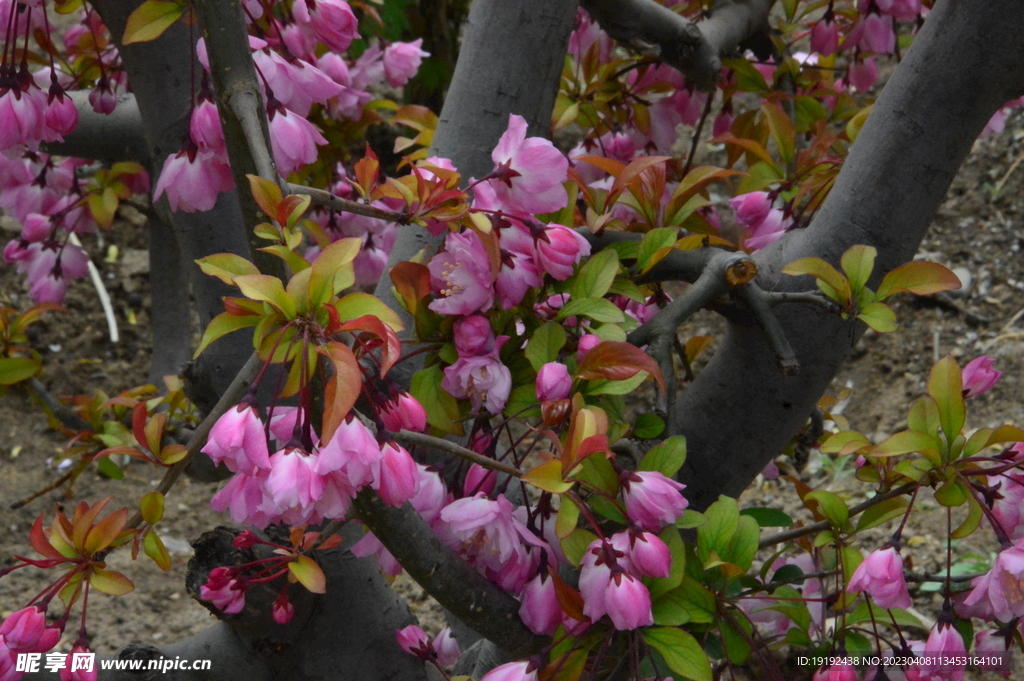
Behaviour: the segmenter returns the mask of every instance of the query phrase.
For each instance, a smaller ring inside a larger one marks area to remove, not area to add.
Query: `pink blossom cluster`
[[[282,522],[294,526],[344,517],[351,500],[360,489],[369,485],[389,504],[399,506],[414,498],[421,485],[421,473],[409,453],[397,444],[388,442],[380,445],[369,430],[357,419],[341,423],[331,439],[308,450],[294,437],[288,438],[284,447],[270,455],[265,425],[251,405],[242,404],[229,410],[215,425],[203,450],[216,463],[223,463],[235,474],[224,488],[213,497],[210,504],[217,511],[229,510],[234,521],[264,527],[271,523]],[[281,419],[273,426],[279,437],[288,419]]]
[[[782,237],[791,224],[791,220],[787,219],[782,210],[773,207],[773,197],[769,192],[758,191],[739,195],[729,200],[730,205],[733,209],[737,223],[745,227],[744,247],[749,250],[759,250],[773,243]]]

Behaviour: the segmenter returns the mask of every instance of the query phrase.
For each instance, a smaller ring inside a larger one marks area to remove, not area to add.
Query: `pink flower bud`
[[[419,477],[417,466],[409,453],[402,447],[393,443],[387,443],[381,449],[380,472],[372,487],[378,490],[382,499],[391,506],[400,507],[415,496]]]
[[[430,54],[420,49],[422,42],[422,37],[412,42],[396,42],[389,45],[384,49],[383,58],[384,71],[387,80],[392,87],[403,87],[407,81],[415,75],[421,65],[422,59]]]
[[[635,577],[626,573],[619,572],[612,577],[605,592],[604,599],[607,613],[616,629],[623,630],[628,630],[653,624],[650,594],[646,587]]]
[[[642,576],[661,578],[669,576],[672,559],[670,552],[667,546],[657,535],[647,532],[641,532],[632,536],[629,555],[630,560],[635,568]]]
[[[812,681],[859,681],[856,670],[850,665],[846,664],[837,664],[827,668],[821,667],[814,675]]]
[[[48,651],[54,647],[60,639],[61,631],[56,627],[47,627],[45,613],[39,606],[33,605],[13,613],[6,618],[0,626],[0,636],[11,651],[18,653],[36,653]]]
[[[463,486],[463,491],[466,496],[473,496],[481,491],[488,496],[493,490],[497,481],[497,471],[485,468],[477,464],[472,464],[467,472]]]
[[[541,572],[527,583],[522,593],[519,614],[524,624],[538,635],[551,635],[561,622],[562,610],[558,602],[555,590],[554,581],[546,572]]]
[[[461,652],[457,641],[450,628],[446,626],[436,635],[432,642],[433,647],[437,656],[438,664],[444,667],[449,667],[455,664],[461,655]]]
[[[578,342],[577,361],[581,361],[587,352],[598,345],[602,342],[601,338],[593,334],[587,334],[582,336]]]
[[[54,141],[62,141],[64,136],[69,134],[76,128],[79,118],[77,108],[71,98],[62,91],[51,99],[44,115],[45,126],[59,139]]]
[[[572,385],[572,379],[565,365],[557,362],[550,362],[543,365],[537,373],[535,385],[538,400],[542,402],[567,398]]]
[[[409,654],[425,659],[429,659],[430,643],[427,634],[419,627],[415,625],[410,625],[396,632],[395,636],[398,643],[402,650]]]
[[[581,258],[590,254],[590,244],[574,230],[563,225],[552,223],[545,228],[542,235],[537,241],[537,248],[538,262],[543,270],[559,281],[563,281],[572,275],[574,264],[579,262]]]
[[[987,356],[980,356],[967,364],[963,371],[963,388],[965,397],[978,395],[991,389],[1001,376],[1002,372],[993,369],[993,360]]]
[[[474,315],[457,320],[454,325],[454,340],[456,348],[460,357],[483,356],[494,352],[495,336],[489,320],[485,317],[480,315]]]
[[[685,486],[655,471],[638,471],[629,474],[623,482],[623,497],[629,518],[642,528],[651,532],[657,532],[665,525],[673,523],[680,518],[688,503],[680,492]]]
[[[247,475],[253,475],[257,469],[269,470],[270,466],[267,442],[262,422],[252,405],[242,403],[228,410],[215,424],[211,430],[206,445],[201,449],[216,463],[223,463],[233,472],[241,472]]]
[[[282,625],[287,624],[293,618],[295,610],[294,606],[290,601],[287,594],[287,587],[281,591],[279,596],[275,601],[272,607],[272,616],[275,622]]]
[[[892,546],[874,552],[867,557],[854,572],[847,589],[852,593],[866,591],[878,606],[886,609],[910,607],[911,601],[903,574],[903,560]]]
[[[811,32],[811,50],[823,56],[829,56],[835,53],[838,49],[838,28],[836,22],[823,19],[816,23]]]
[[[88,647],[77,642],[72,648],[70,653],[66,656],[65,660],[64,667],[59,670],[59,678],[63,681],[96,681],[98,677],[97,666],[94,661],[88,669],[83,666],[79,656],[88,655],[92,653]],[[76,667],[76,661],[79,661]]]
[[[860,92],[866,92],[878,80],[878,68],[873,58],[867,58],[850,64],[847,78],[849,83]]]
[[[427,416],[424,408],[417,399],[407,392],[402,391],[393,401],[388,401],[382,408],[380,416],[387,430],[393,432],[397,432],[403,429],[415,432],[425,432],[427,425]]]
[[[772,207],[772,203],[769,199],[767,192],[760,191],[739,195],[729,200],[730,205],[733,209],[738,223],[750,227],[755,227],[764,221]]]

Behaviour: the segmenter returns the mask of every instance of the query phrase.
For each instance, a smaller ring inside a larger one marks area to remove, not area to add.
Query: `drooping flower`
[[[437,658],[438,663],[443,667],[448,667],[454,665],[459,659],[461,652],[457,641],[450,627],[446,626],[436,635],[432,642]]]
[[[963,608],[971,609],[977,616],[1007,622],[1016,617],[1024,616],[1024,542],[1018,542],[1016,545],[999,553],[990,571],[972,581],[973,590],[961,601]]]
[[[617,572],[611,578],[606,588],[604,602],[607,613],[616,629],[623,630],[629,630],[653,624],[653,620],[650,593],[640,580],[632,575],[622,572]]]
[[[737,222],[742,225],[750,227],[755,227],[764,221],[772,207],[772,203],[767,192],[759,191],[742,194],[729,199],[729,204],[733,208]]]
[[[495,350],[495,335],[490,322],[487,317],[480,315],[474,315],[457,320],[454,324],[454,344],[460,357],[479,356],[484,356],[493,354]]]
[[[297,447],[286,447],[269,458],[271,469],[267,475],[264,485],[266,496],[263,511],[271,515],[283,514],[292,509],[297,510],[298,515],[307,516],[314,503],[321,495],[324,485],[322,479],[315,472],[317,459],[317,455],[308,453]]]
[[[412,42],[395,42],[388,45],[383,51],[383,61],[385,76],[389,84],[393,87],[403,87],[407,81],[415,75],[419,69],[423,58],[431,54],[420,49],[424,40],[420,38]]]
[[[315,126],[304,117],[294,113],[283,107],[278,106],[271,109],[269,113],[269,125],[271,142],[275,159],[280,173],[285,176],[317,160],[317,145],[326,145],[327,141]]]
[[[976,396],[985,392],[992,388],[1002,375],[1000,371],[993,369],[993,359],[983,355],[974,359],[963,368],[963,385],[964,397]]]
[[[251,404],[242,403],[226,411],[212,428],[206,444],[202,449],[216,464],[223,463],[233,472],[241,472],[247,475],[254,475],[258,469],[270,471],[269,452],[262,422]]]
[[[295,612],[295,608],[288,597],[287,586],[280,593],[278,597],[274,602],[272,608],[272,616],[275,622],[282,625],[287,624],[293,617]]]
[[[66,657],[63,668],[59,669],[59,677],[61,681],[96,681],[98,677],[98,671],[92,651],[85,645],[77,642]]]
[[[403,391],[393,399],[385,403],[381,409],[380,416],[387,430],[394,432],[404,429],[416,432],[425,432],[427,424],[427,416],[424,408],[417,399],[407,392]]]
[[[168,156],[165,162],[154,191],[154,201],[166,192],[168,203],[173,211],[181,210],[185,212],[208,211],[214,207],[218,193],[230,191],[234,186],[230,167],[220,156],[212,151],[186,148],[177,154]]]
[[[815,24],[811,33],[811,50],[823,56],[829,56],[837,52],[838,48],[838,28],[836,22],[827,16]]]
[[[838,663],[830,667],[823,667],[817,670],[813,676],[812,681],[858,681],[858,675],[854,667],[846,663]]]
[[[527,583],[523,589],[519,614],[524,624],[538,635],[551,635],[561,622],[562,610],[557,599],[553,578],[544,571],[542,571]]]
[[[400,507],[415,496],[419,477],[416,464],[409,453],[402,447],[393,443],[386,443],[381,449],[381,457],[379,461],[379,471],[373,484],[373,488],[377,490],[384,501],[391,506]]]
[[[292,5],[292,11],[296,21],[311,27],[319,39],[333,52],[342,53],[346,51],[353,40],[358,37],[358,21],[350,6],[343,0],[317,0],[313,2],[306,0],[296,0]]]
[[[568,170],[568,160],[550,141],[539,137],[526,138],[527,124],[524,118],[515,114],[510,114],[508,127],[491,154],[495,167],[490,182],[499,199],[514,211],[536,214],[552,212],[564,207],[567,201],[567,196],[561,184]]]
[[[538,681],[538,676],[537,671],[532,669],[532,664],[528,661],[518,661],[501,665],[493,669],[482,677],[479,681]]]
[[[396,640],[404,652],[418,657],[421,659],[429,659],[431,652],[431,648],[429,638],[425,632],[419,627],[415,625],[409,625],[402,629],[395,632]]]
[[[878,606],[885,609],[910,607],[911,601],[903,573],[903,560],[893,546],[872,552],[855,570],[848,586],[848,591],[854,593],[866,591]]]
[[[61,636],[61,630],[55,626],[46,626],[46,620],[45,611],[36,604],[11,613],[0,625],[0,636],[9,650],[18,653],[34,653],[45,652],[53,648],[58,642]]]
[[[632,565],[639,576],[658,578],[668,577],[670,571],[671,563],[671,554],[666,544],[655,534],[648,532],[627,532],[629,539],[627,554]]]
[[[680,518],[688,503],[680,492],[685,486],[655,471],[636,471],[625,475],[622,483],[623,495],[627,514],[631,520],[644,529],[651,532],[658,532],[666,525],[673,523]]]
[[[924,662],[916,666],[919,681],[962,681],[965,673],[965,665],[945,661],[952,657],[963,657],[966,651],[963,639],[958,631],[948,622],[940,621],[932,629],[920,658]]]

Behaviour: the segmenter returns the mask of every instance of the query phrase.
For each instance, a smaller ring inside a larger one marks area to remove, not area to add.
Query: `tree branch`
[[[768,342],[776,357],[777,364],[784,375],[794,376],[799,374],[800,365],[780,323],[771,309],[769,296],[752,282],[736,287],[735,294],[741,301],[746,303],[749,310],[763,331]]]
[[[486,468],[502,472],[515,477],[522,477],[523,471],[516,467],[501,462],[468,449],[448,440],[406,430],[395,433],[388,432],[393,439],[406,446],[421,446],[438,450],[457,456]]]
[[[549,639],[535,635],[523,624],[518,615],[520,604],[515,598],[485,578],[445,544],[408,503],[402,508],[389,507],[372,488],[364,488],[353,501],[354,511],[416,582],[440,603],[463,622],[515,658],[527,657],[537,653],[548,643]]]
[[[40,147],[47,153],[103,161],[133,161],[146,166],[150,165],[150,152],[135,95],[128,92],[119,96],[116,108],[111,114],[96,113],[88,100],[88,90],[65,91],[65,96],[70,96],[74,102],[79,116],[76,128],[60,142],[43,142]]]
[[[310,196],[314,204],[320,205],[339,212],[343,211],[396,223],[402,225],[408,224],[409,219],[406,214],[396,211],[392,211],[338,197],[327,190],[297,184],[285,183],[285,189],[290,193]]]
[[[582,0],[581,4],[610,36],[641,52],[654,52],[660,60],[684,73],[689,81],[703,89],[712,87],[721,70],[721,56],[730,53],[744,40],[767,29],[768,14],[775,0],[717,0],[709,18],[696,24],[652,0]]]
[[[43,383],[37,378],[33,377],[28,381],[27,386],[32,393],[43,402],[47,411],[63,425],[71,430],[79,431],[86,430],[92,430],[92,425],[83,419],[70,408],[62,404],[50,394]]]

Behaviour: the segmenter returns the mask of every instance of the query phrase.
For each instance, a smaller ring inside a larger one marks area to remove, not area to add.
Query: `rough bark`
[[[191,306],[187,295],[182,295],[189,290],[187,266],[172,228],[152,213],[149,217],[149,275],[151,304],[150,309],[150,330],[153,350],[149,375],[149,380],[159,387],[163,385],[161,378],[166,375],[178,375],[191,357]]]
[[[1024,4],[1014,0],[942,0],[936,5],[914,43],[881,94],[846,161],[833,190],[809,228],[791,235],[754,256],[759,270],[758,282],[765,290],[808,290],[814,286],[809,277],[795,278],[781,275],[782,266],[800,257],[817,255],[837,265],[842,252],[854,244],[873,245],[879,252],[873,286],[888,271],[912,258],[959,168],[988,119],[1003,103],[1024,93],[1024,46],[1019,33],[1024,21]],[[844,322],[812,305],[785,305],[775,310],[803,368],[799,376],[782,376],[758,327],[732,324],[719,351],[677,403],[677,421],[688,440],[688,459],[681,473],[692,507],[703,509],[721,494],[738,496],[802,426],[864,329],[860,322]]]
[[[581,0],[581,4],[611,37],[640,51],[654,51],[662,61],[684,73],[690,82],[703,88],[711,87],[719,75],[721,68],[721,57],[735,50],[740,43],[767,28],[768,15],[775,0],[717,0],[709,18],[694,24],[672,10],[652,0]]]

